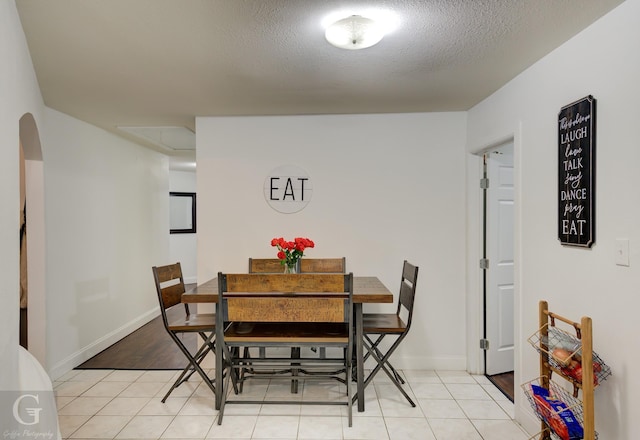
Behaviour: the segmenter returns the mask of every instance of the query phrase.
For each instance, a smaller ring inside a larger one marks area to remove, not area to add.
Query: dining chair
[[[346,257],[339,258],[301,258],[298,263],[299,273],[346,273]],[[259,259],[249,258],[249,273],[282,273],[283,271],[281,260],[274,258],[267,258]],[[314,352],[319,352],[319,356],[322,358],[326,357],[326,347],[309,347]],[[292,359],[300,356],[300,347],[292,347],[291,352]],[[292,385],[291,392],[296,393],[298,390],[297,381],[293,380]],[[259,357],[265,357],[266,355],[264,348],[259,348]]]
[[[189,379],[196,371],[215,395],[216,389],[213,383],[201,367],[200,364],[211,351],[215,354],[216,319],[215,314],[191,314],[188,304],[184,304],[185,314],[177,318],[168,318],[168,310],[181,304],[181,296],[185,291],[184,281],[180,262],[164,266],[153,266],[152,269],[164,328],[188,360],[188,364],[162,399],[163,404],[174,389]],[[196,352],[192,354],[181,338],[184,334],[198,334],[202,340]]]
[[[252,400],[246,397],[233,400],[229,394],[229,379],[220,385],[218,423],[222,423],[225,405],[231,403],[262,404],[346,405],[348,409],[348,424],[352,427],[352,387],[349,375],[351,370],[351,355],[354,337],[353,320],[353,274],[230,274],[218,273],[218,307],[226,307],[224,315],[218,312],[217,338],[219,351],[222,355],[218,362],[224,361],[224,367],[236,372],[227,376],[236,378],[241,383],[247,380],[282,378],[282,371],[287,371],[293,380],[304,381],[336,379],[346,387],[345,400],[339,400],[332,396],[326,400],[285,400],[280,398]],[[323,358],[302,356],[297,358],[271,356],[263,358],[247,358],[241,354],[244,347],[310,347],[319,345],[339,348],[337,356]],[[223,324],[225,316],[230,324],[224,329]]]
[[[406,382],[389,361],[391,356],[399,346],[408,333],[412,322],[417,279],[418,273],[418,267],[411,264],[405,260],[403,264],[399,296],[396,313],[363,313],[363,345],[366,350],[363,362],[371,357],[376,361],[376,365],[364,381],[364,388],[368,385],[379,371],[383,370],[412,406],[416,406],[402,386]],[[396,338],[390,346],[384,351],[380,344],[387,336]]]

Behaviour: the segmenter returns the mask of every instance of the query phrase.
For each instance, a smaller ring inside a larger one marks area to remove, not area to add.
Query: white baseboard
[[[157,306],[135,319],[79,350],[51,367],[48,372],[50,379],[55,380],[91,358],[160,315],[160,311],[158,306]]]
[[[443,370],[466,371],[466,356],[403,356],[394,353],[391,358],[391,361],[394,366],[399,369],[418,370]],[[371,366],[367,363],[366,367]]]

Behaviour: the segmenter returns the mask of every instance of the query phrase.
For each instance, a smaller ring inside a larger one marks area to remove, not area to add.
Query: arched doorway
[[[45,285],[45,241],[43,158],[38,128],[32,114],[26,113],[20,119],[19,124],[20,146],[20,197],[21,203],[19,215],[24,216],[24,235],[21,240],[21,253],[24,257],[24,261],[21,260],[21,288],[26,289],[21,294],[21,310],[25,324],[23,329],[21,324],[21,341],[42,365],[46,365],[46,308]],[[22,335],[24,331],[24,342]]]

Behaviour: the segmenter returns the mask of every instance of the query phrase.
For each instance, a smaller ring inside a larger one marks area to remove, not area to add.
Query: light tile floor
[[[366,411],[359,414],[354,406],[353,427],[347,427],[346,407],[319,405],[230,405],[226,407],[222,425],[218,425],[213,396],[208,387],[195,377],[175,390],[164,405],[160,400],[179,372],[173,371],[73,370],[54,383],[57,399],[60,428],[63,438],[74,439],[247,439],[310,440],[315,439],[348,440],[526,440],[530,437],[513,419],[513,404],[483,376],[474,376],[458,371],[408,370],[403,372],[407,382],[406,389],[418,406],[413,408],[385,377],[380,376],[366,390]],[[269,383],[247,382],[243,395],[258,395],[281,396],[288,393],[289,381],[273,381]],[[318,393],[331,394],[338,385],[307,383],[298,397],[303,400]]]

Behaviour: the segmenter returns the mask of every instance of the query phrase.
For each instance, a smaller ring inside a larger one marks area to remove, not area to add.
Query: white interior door
[[[487,175],[489,179],[486,202],[486,243],[486,257],[488,261],[485,285],[485,337],[488,341],[485,366],[487,375],[498,374],[514,370],[514,195],[513,144],[509,143],[486,153]]]

